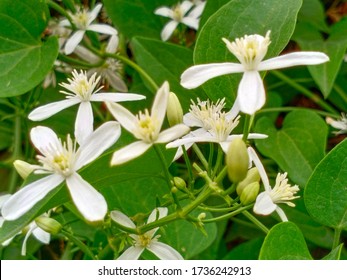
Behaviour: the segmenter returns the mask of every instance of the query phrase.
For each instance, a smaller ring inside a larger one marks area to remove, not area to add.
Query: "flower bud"
[[[173,180],[173,182],[174,186],[178,188],[179,189],[185,189],[186,187],[186,183],[182,178],[178,177],[174,177]]]
[[[206,213],[203,212],[199,214],[197,218],[197,219],[201,221],[202,220],[206,218]]]
[[[248,169],[249,163],[249,157],[246,145],[242,139],[240,138],[235,138],[230,144],[227,153],[226,158],[226,162],[229,179],[233,182],[236,183],[241,181],[246,177]]]
[[[62,226],[60,223],[53,219],[45,216],[41,216],[35,219],[35,222],[39,228],[40,227],[43,230],[51,234],[55,234],[59,233],[62,227]]]
[[[176,95],[172,92],[170,92],[167,108],[167,118],[170,126],[173,126],[179,124],[183,122],[183,110],[179,101],[179,100]]]
[[[24,161],[20,160],[15,160],[13,163],[14,166],[16,170],[21,177],[21,178],[25,180],[32,172],[34,169],[33,165],[30,164]]]
[[[242,181],[238,183],[236,190],[237,194],[240,196],[244,188],[250,184],[254,182],[259,182],[260,180],[260,176],[257,168],[256,167],[252,167],[254,168],[249,169],[246,176]]]
[[[247,205],[255,201],[257,197],[259,192],[260,186],[259,182],[253,182],[245,187],[242,192],[240,198],[240,200],[243,205]]]

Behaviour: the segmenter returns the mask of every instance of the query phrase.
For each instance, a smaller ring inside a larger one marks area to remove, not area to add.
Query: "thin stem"
[[[251,116],[247,114],[246,113],[245,118],[243,130],[243,138],[242,138],[244,142],[247,142],[248,136],[250,129]]]
[[[256,218],[251,214],[247,211],[245,211],[241,213],[246,217],[258,227],[266,234],[268,234],[269,230],[269,229]]]
[[[207,171],[209,166],[207,161],[203,154],[198,146],[194,143],[192,147],[193,149],[200,161],[203,165]]]
[[[215,218],[210,219],[202,220],[203,223],[207,223],[216,222],[228,219],[240,213],[244,213],[242,212],[245,211],[251,208],[252,206],[253,205],[249,205],[242,207],[232,212],[219,216]]]
[[[334,237],[332,248],[333,249],[335,249],[340,243],[340,238],[342,230],[341,228],[335,228]]]
[[[218,146],[217,158],[215,166],[211,177],[214,178],[218,172],[222,163],[224,155],[224,153],[220,146]]]
[[[81,241],[73,235],[67,231],[62,229],[60,233],[66,237],[82,250],[83,252],[94,260],[96,260],[96,258],[95,256],[89,248],[88,246],[87,246]]]
[[[312,109],[304,107],[275,107],[271,108],[266,108],[262,109],[257,112],[257,115],[275,112],[288,112],[300,110],[305,110],[314,112],[322,116],[328,116],[336,118],[339,118],[340,116],[339,114],[327,112],[315,109]]]
[[[91,68],[95,68],[100,66],[104,64],[104,60],[100,59],[100,62],[93,64],[76,59],[70,57],[62,54],[59,54],[58,56],[58,60],[71,64],[72,64],[83,67],[88,69]]]
[[[46,2],[48,5],[49,6],[58,12],[62,15],[66,17],[69,21],[71,25],[72,29],[76,30],[76,27],[71,17],[67,11],[59,5],[53,1],[49,0],[46,0]]]
[[[188,188],[191,189],[194,184],[194,178],[191,163],[188,156],[187,151],[184,145],[182,145],[182,147],[183,155],[188,172],[189,181]]]

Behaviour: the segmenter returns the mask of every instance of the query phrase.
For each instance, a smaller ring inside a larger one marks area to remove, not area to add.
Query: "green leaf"
[[[262,246],[264,240],[265,239],[261,237],[259,238],[255,238],[243,243],[242,243],[231,250],[227,255],[222,258],[225,260],[257,260],[259,255],[260,250]]]
[[[228,3],[231,0],[215,0],[211,1],[207,1],[202,15],[201,16],[199,23],[199,29],[203,28],[202,27],[210,17],[213,14],[218,10],[224,5]]]
[[[322,224],[334,228],[347,230],[347,156],[347,139],[346,139],[332,150],[317,166],[307,184],[304,195],[305,203],[307,209],[312,218]]]
[[[170,82],[170,90],[174,92],[179,98],[184,110],[188,110],[190,103],[190,99],[194,99],[197,97],[204,98],[204,92],[200,89],[194,90],[192,91],[182,88],[179,81],[181,73],[193,63],[192,58],[193,52],[186,48],[173,44],[151,39],[139,37],[135,37],[132,41],[132,46],[137,63],[150,75],[159,86],[165,81]]]
[[[294,223],[288,222],[284,222],[274,226],[269,232],[265,239],[259,255],[259,260],[308,260],[312,259],[308,249],[304,238],[300,230]]]
[[[268,138],[256,141],[256,146],[262,154],[275,160],[282,170],[288,173],[291,179],[302,188],[304,187],[315,167],[324,156],[327,136],[328,131],[327,126],[323,120],[315,113],[307,110],[297,110],[288,114],[283,121],[282,128],[277,130],[274,124],[269,118],[265,117],[260,118],[256,124],[255,129],[256,133],[263,133],[268,135]]]
[[[238,62],[236,58],[228,51],[222,39],[223,37],[232,40],[241,37],[245,35],[258,34],[265,36],[267,31],[271,30],[271,42],[266,58],[274,57],[280,53],[287,44],[293,32],[295,26],[297,14],[300,8],[302,1],[298,0],[289,1],[285,0],[269,0],[265,1],[251,0],[232,0],[221,8],[209,18],[201,30],[198,37],[194,53],[194,64],[200,64],[222,62]],[[227,105],[231,105],[235,98],[241,74],[236,74],[215,78],[205,83],[203,87],[210,98],[215,101],[226,96]]]
[[[44,1],[30,0],[25,1],[15,0],[2,0],[0,7],[0,74],[0,97],[7,97],[20,95],[28,91],[41,82],[50,70],[58,54],[58,43],[56,37],[50,37],[45,43],[40,39],[48,21],[48,10]]]
[[[329,27],[326,22],[325,19],[325,14],[324,7],[321,2],[320,0],[304,0],[301,8],[298,15],[298,22],[304,22],[308,23],[314,27],[318,30],[325,32],[329,32]]]
[[[344,243],[343,245],[343,243],[341,244],[334,249],[327,255],[322,259],[324,260],[340,260],[341,252],[343,248]]]

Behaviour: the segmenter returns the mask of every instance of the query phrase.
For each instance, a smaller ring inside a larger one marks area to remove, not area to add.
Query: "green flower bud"
[[[236,183],[241,181],[246,177],[248,169],[249,163],[249,156],[247,150],[246,144],[244,142],[241,138],[235,138],[231,143],[227,152],[226,158],[226,162],[228,174],[229,178],[231,181]]]
[[[173,180],[173,182],[174,186],[178,188],[179,189],[185,189],[186,187],[186,183],[182,178],[178,177],[174,177]]]
[[[59,233],[62,228],[62,225],[57,221],[51,218],[45,216],[41,216],[35,219],[35,223],[43,230],[51,234],[55,234]]]
[[[179,124],[183,122],[183,110],[179,101],[179,100],[176,95],[172,92],[170,92],[167,108],[167,118],[170,126],[173,126]]]
[[[15,160],[13,163],[14,166],[16,170],[21,177],[21,178],[25,180],[32,172],[34,169],[32,165],[24,161],[20,160]]]
[[[206,213],[203,212],[199,214],[197,218],[197,219],[201,221],[202,220],[206,218]]]
[[[260,180],[260,176],[257,168],[256,167],[252,167],[254,168],[249,169],[247,173],[246,178],[242,180],[242,181],[238,183],[236,190],[237,194],[240,196],[244,188],[250,184],[254,182],[259,182]]]
[[[259,192],[260,186],[259,182],[253,182],[245,187],[242,192],[240,198],[240,200],[243,205],[247,205],[255,201],[257,197]]]

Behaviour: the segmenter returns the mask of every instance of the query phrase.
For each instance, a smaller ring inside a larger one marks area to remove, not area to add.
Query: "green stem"
[[[59,5],[53,1],[49,0],[46,0],[46,2],[48,5],[49,6],[58,12],[62,15],[66,17],[69,21],[73,30],[77,29],[69,13],[65,12],[67,11]]]
[[[212,171],[213,160],[214,152],[214,143],[209,143],[209,149],[210,147],[209,151],[208,164],[209,169],[208,167],[207,171],[208,169],[208,174],[211,175]]]
[[[241,213],[257,226],[266,234],[268,234],[269,230],[268,228],[257,219],[251,214],[247,211],[245,211]]]
[[[332,107],[327,103],[319,97],[296,82],[281,72],[274,70],[270,72],[272,74],[278,78],[284,81],[289,85],[301,92],[304,95],[309,98],[314,102],[324,109],[331,113],[338,114],[338,112]]]
[[[244,142],[247,142],[249,131],[250,133],[250,130],[251,120],[252,116],[247,114],[246,113],[245,118],[243,130],[243,138],[242,138]]]
[[[77,238],[73,235],[67,231],[66,230],[62,230],[60,233],[66,237],[82,250],[84,253],[94,260],[96,260],[96,258],[95,256],[89,248],[88,246],[87,246]]]
[[[347,104],[347,96],[346,92],[339,86],[340,85],[334,84],[333,89],[337,92],[341,99],[343,99],[346,104]]]
[[[207,223],[216,222],[222,221],[230,218],[251,208],[252,206],[253,205],[249,205],[242,207],[232,212],[219,216],[215,218],[210,219],[206,219],[202,220],[203,223]]]
[[[340,240],[341,232],[342,232],[341,228],[335,228],[334,237],[332,248],[333,249],[334,249],[340,244]]]
[[[339,114],[327,112],[315,109],[312,109],[304,107],[274,107],[272,108],[266,108],[262,109],[257,112],[257,115],[275,112],[289,112],[299,110],[305,110],[309,111],[314,112],[322,116],[328,116],[336,118],[339,118],[340,116]]]
[[[227,174],[227,166],[225,165],[221,171],[215,179],[214,177],[214,180],[217,184],[221,182],[222,182],[222,181]]]
[[[188,188],[189,189],[191,189],[193,187],[194,183],[194,178],[191,163],[188,156],[186,149],[184,145],[182,145],[182,149],[185,162],[188,172],[189,181]]]
[[[223,159],[224,155],[224,153],[220,146],[218,146],[217,158],[215,166],[211,177],[214,178],[219,171],[220,167],[222,164]]]
[[[198,146],[194,143],[192,147],[193,149],[200,161],[203,165],[207,171],[209,166],[207,161],[203,154]]]
[[[65,62],[69,64],[77,65],[88,69],[90,68],[94,68],[99,67],[104,64],[104,62],[101,58],[100,61],[100,62],[93,64],[76,59],[70,57],[62,54],[59,54],[58,57],[59,60]]]

